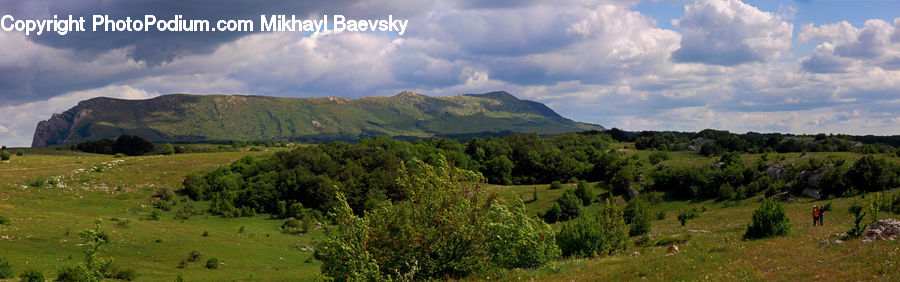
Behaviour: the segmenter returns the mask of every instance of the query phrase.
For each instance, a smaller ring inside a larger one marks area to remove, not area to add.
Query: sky
[[[171,93],[264,95],[288,97],[343,97],[390,96],[405,90],[439,96],[504,90],[522,99],[545,103],[566,118],[629,130],[662,130],[695,131],[712,128],[739,132],[830,133],[900,135],[900,1],[782,1],[714,0],[705,1],[503,0],[400,1],[396,0],[292,1],[203,0],[197,1],[108,1],[102,0],[36,1],[0,0],[0,15],[37,19],[61,15],[107,14],[119,18],[151,14],[163,19],[178,14],[194,19],[258,19],[260,14],[286,14],[314,20],[333,13],[359,19],[402,18],[410,21],[405,34],[378,32],[309,33],[293,32],[225,32],[203,33],[177,32],[97,32],[33,35],[0,30],[0,145],[29,146],[37,123],[76,105],[78,101],[100,96],[130,99],[144,99]]]

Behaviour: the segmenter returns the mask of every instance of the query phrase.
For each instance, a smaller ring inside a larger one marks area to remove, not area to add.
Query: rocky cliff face
[[[563,117],[541,103],[519,99],[505,92],[435,97],[404,91],[392,97],[371,97],[356,99],[330,97],[322,98],[287,98],[235,95],[198,95],[172,94],[145,100],[124,100],[108,98],[94,98],[80,102],[74,107],[37,124],[31,147],[71,144],[103,138],[114,138],[122,134],[137,135],[154,142],[196,142],[246,140],[281,140],[307,142],[342,140],[348,141],[374,136],[409,137],[454,136],[503,131],[525,133],[555,134],[588,130],[603,130],[601,126],[576,122]]]

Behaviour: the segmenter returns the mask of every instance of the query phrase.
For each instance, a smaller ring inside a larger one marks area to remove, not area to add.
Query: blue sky
[[[430,95],[451,95],[505,90],[521,98],[545,103],[567,118],[630,130],[670,130],[691,131],[712,128],[741,132],[900,134],[900,9],[900,1],[782,1],[718,0],[686,1],[593,0],[523,1],[432,0],[248,1],[241,0],[153,1],[38,0],[34,1],[0,0],[0,13],[37,20],[56,14],[87,15],[101,13],[120,18],[153,14],[163,19],[178,13],[192,19],[258,19],[260,14],[292,14],[317,20],[324,14],[339,14],[358,19],[402,18],[410,21],[405,35],[382,33],[327,33],[315,35],[289,32],[143,33],[84,33],[36,36],[0,30],[0,144],[25,146],[30,143],[36,123],[92,97],[103,96],[130,99],[144,99],[171,93],[230,93],[295,97],[341,96],[345,97],[386,96],[409,90]]]

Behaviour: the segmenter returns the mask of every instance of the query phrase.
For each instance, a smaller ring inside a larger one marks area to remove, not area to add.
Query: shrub
[[[137,274],[135,270],[131,269],[123,269],[115,272],[115,274],[111,277],[118,280],[131,281],[137,279]]]
[[[154,204],[156,208],[165,211],[171,211],[172,207],[172,204],[168,201],[159,200]]]
[[[559,217],[559,221],[565,221],[576,218],[581,215],[582,211],[582,201],[575,194],[572,190],[566,190],[556,201],[559,205],[561,212]]]
[[[551,182],[549,189],[552,190],[561,189],[563,187],[561,182],[557,180],[558,181],[555,181]]]
[[[790,230],[790,222],[784,211],[783,207],[780,202],[777,202],[769,199],[765,199],[757,210],[753,214],[751,224],[748,225],[748,229],[744,236],[745,239],[749,239],[762,238],[780,235],[786,235]]]
[[[175,194],[170,188],[166,187],[160,187],[162,188],[158,188],[154,196],[159,198],[162,201],[170,202],[175,199]]]
[[[194,173],[187,175],[185,179],[182,183],[184,188],[182,190],[183,194],[187,196],[193,200],[203,200],[206,190],[208,190],[209,185],[203,177],[204,176]]]
[[[127,155],[123,153],[117,153],[112,156],[115,158],[123,158],[127,157]]]
[[[19,156],[23,156],[24,154],[24,150],[20,149],[18,151],[17,149],[16,155]]]
[[[663,210],[659,210],[658,212],[657,210],[656,218],[657,220],[661,220],[665,219],[666,215],[666,212]]]
[[[607,199],[605,204],[599,211],[586,214],[572,221],[564,223],[556,239],[563,255],[568,256],[580,257],[601,256],[611,254],[626,247],[627,239],[626,228],[622,216],[622,210],[616,206]]]
[[[552,223],[559,222],[562,214],[562,210],[560,206],[557,202],[554,202],[552,206],[544,213],[543,218],[545,222]]]
[[[281,224],[282,232],[286,233],[293,234],[301,233],[300,226],[301,228],[301,221],[293,217],[291,217],[284,220],[282,226]]]
[[[6,279],[13,278],[13,274],[10,262],[6,259],[4,257],[0,257],[0,279]]]
[[[173,145],[169,143],[166,143],[163,150],[162,154],[167,155],[171,155],[175,154],[175,149]]]
[[[491,243],[488,251],[492,256],[492,262],[503,268],[530,268],[540,266],[559,256],[561,252],[555,243],[555,234],[551,227],[545,223],[528,216],[523,202],[517,201],[515,205],[510,208],[498,203],[493,204],[487,220],[493,224],[488,225],[488,233],[500,237],[496,241]]]
[[[7,218],[1,215],[0,216],[0,225],[4,225],[9,226],[11,225],[11,221]]]
[[[629,232],[629,236],[634,236],[643,235],[649,233],[651,229],[652,216],[650,212],[649,205],[643,204],[644,205],[639,205],[634,216],[630,225]]]
[[[400,176],[396,181],[406,199],[396,203],[384,201],[362,218],[355,216],[342,193],[332,190],[338,203],[334,219],[336,224],[326,232],[327,238],[317,245],[314,256],[323,262],[321,270],[324,276],[342,280],[382,280],[403,279],[420,280],[461,278],[471,273],[491,268],[534,267],[542,265],[555,256],[555,237],[548,225],[527,215],[523,206],[508,208],[496,200],[496,194],[489,194],[481,188],[485,180],[477,173],[450,166],[444,157],[438,157],[434,166],[415,159],[407,163],[401,162]]]
[[[588,206],[592,203],[594,198],[594,194],[589,185],[587,181],[583,180],[578,182],[577,187],[574,193],[577,197],[581,199],[583,205]]]
[[[664,151],[656,151],[651,153],[648,157],[649,162],[653,165],[657,165],[663,161],[671,159],[668,153]]]
[[[647,236],[641,236],[634,240],[635,246],[639,247],[643,247],[647,246],[651,244],[651,238]]]
[[[199,259],[202,255],[202,252],[198,250],[194,250],[190,252],[187,258],[187,261],[191,262],[195,262],[199,260]]]
[[[159,220],[161,216],[161,212],[158,210],[154,209],[149,212],[148,217],[147,219],[152,220]]]
[[[102,221],[101,219],[97,219],[93,228],[83,229],[79,234],[83,251],[85,254],[85,261],[62,269],[57,276],[57,281],[99,281],[105,278],[110,278],[112,261],[111,259],[101,257],[100,252],[104,244],[108,243],[110,239],[108,234],[100,230]]]
[[[219,265],[218,259],[214,257],[207,260],[205,266],[208,269],[217,269]]]
[[[681,226],[685,226],[687,221],[687,220],[694,219],[698,217],[699,217],[699,212],[695,209],[689,209],[685,210],[682,210],[679,214],[677,218],[681,224]]]
[[[861,237],[864,233],[867,227],[867,224],[862,222],[866,215],[866,211],[863,206],[858,202],[855,199],[851,204],[848,210],[850,214],[854,215],[854,227],[847,231],[844,239],[857,238]]]
[[[202,237],[209,237],[210,235],[210,233],[208,231],[204,230],[202,234]]]
[[[28,269],[19,276],[20,280],[26,282],[41,282],[45,281],[45,277],[43,273],[41,271],[33,269]]]
[[[0,160],[7,161],[5,160],[10,160],[10,153],[8,151],[2,150],[4,151],[0,151]]]

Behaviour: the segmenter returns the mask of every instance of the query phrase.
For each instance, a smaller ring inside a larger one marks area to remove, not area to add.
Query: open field
[[[278,230],[282,222],[263,215],[229,219],[206,215],[195,216],[186,221],[174,220],[174,214],[184,203],[178,200],[172,211],[162,212],[160,220],[146,220],[152,210],[152,196],[159,187],[180,188],[184,176],[193,172],[205,172],[245,156],[265,156],[273,151],[204,153],[119,158],[61,150],[26,150],[25,156],[14,156],[10,161],[0,163],[0,214],[12,220],[10,226],[0,225],[0,256],[9,259],[16,274],[30,268],[41,270],[49,277],[54,277],[59,268],[81,262],[83,255],[79,246],[78,231],[90,226],[94,219],[103,218],[103,229],[109,233],[112,242],[105,246],[101,256],[113,258],[118,266],[137,270],[139,280],[174,280],[179,274],[186,280],[311,280],[318,277],[320,263],[311,258],[315,242],[324,237],[321,229],[302,235],[287,235]],[[840,244],[820,244],[838,239],[834,234],[846,231],[852,226],[852,217],[847,211],[852,199],[831,199],[834,209],[825,216],[825,226],[813,227],[810,218],[811,206],[828,202],[800,198],[784,205],[793,227],[789,236],[749,241],[740,239],[761,196],[757,196],[736,202],[698,201],[665,201],[654,206],[655,211],[665,211],[666,218],[652,222],[651,242],[666,238],[684,239],[678,254],[666,256],[666,246],[629,247],[627,251],[613,256],[591,259],[560,259],[538,269],[522,269],[477,274],[469,279],[535,280],[629,280],[645,278],[653,280],[898,280],[899,241],[864,243],[855,240]],[[489,190],[510,201],[517,197],[524,201],[529,211],[535,213],[545,210],[567,189],[574,189],[574,184],[565,184],[563,189],[549,190],[549,185],[487,186]],[[685,152],[671,152],[672,159],[662,163],[671,166],[712,164],[712,159]],[[679,210],[697,208],[705,211],[682,227],[676,218]],[[199,262],[190,262],[184,269],[176,267],[194,249],[204,253]],[[809,153],[817,159],[833,154],[854,162],[860,155],[851,153]],[[801,162],[807,160],[798,154],[770,154],[769,159],[785,157],[785,162]],[[204,262],[214,256],[222,264],[215,270],[204,269]],[[761,155],[743,155],[743,161],[752,162]],[[209,202],[196,202],[197,209],[204,210]],[[647,151],[630,151],[645,159]],[[898,216],[886,212],[881,218]],[[605,194],[603,190],[594,189],[596,194]],[[641,255],[630,257],[635,250]]]

